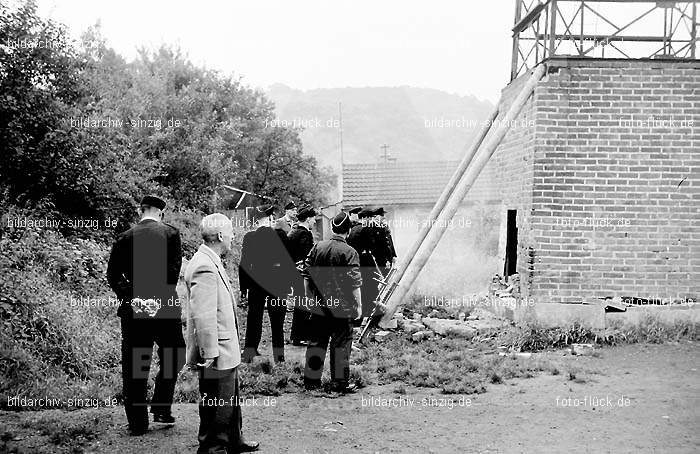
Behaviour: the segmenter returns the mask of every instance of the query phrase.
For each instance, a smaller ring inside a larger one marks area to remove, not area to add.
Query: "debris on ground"
[[[398,327],[398,320],[397,318],[393,318],[383,326],[383,328],[388,329],[397,329]]]
[[[419,331],[415,333],[412,334],[412,340],[415,342],[419,342],[425,339],[429,339],[429,338],[433,337],[434,333],[433,331],[427,330],[425,331]]]
[[[476,307],[468,315],[464,312],[456,314],[456,318],[441,318],[436,316],[437,311],[433,310],[425,316],[418,312],[414,312],[408,309],[398,310],[391,320],[381,324],[382,331],[376,333],[373,338],[379,342],[383,342],[393,333],[398,331],[411,335],[411,339],[416,342],[429,338],[435,335],[467,339],[471,339],[478,335],[486,334],[500,329],[510,325],[509,321],[501,318],[489,311],[481,307]]]
[[[386,340],[391,333],[390,331],[381,330],[374,334],[374,339],[379,342],[382,342]]]
[[[571,351],[572,355],[580,355],[582,356],[587,355],[591,355],[595,350],[594,345],[589,343],[584,344],[582,343],[575,343],[571,345]]]
[[[436,333],[443,336],[447,336],[451,335],[455,337],[459,337],[467,339],[471,339],[475,335],[477,331],[466,323],[458,320],[434,318],[428,317],[422,319],[423,324],[428,327]]]
[[[419,331],[425,330],[425,325],[421,322],[419,316],[418,320],[412,319],[402,319],[397,322],[398,328],[407,333],[412,334]]]
[[[491,285],[489,289],[489,297],[508,298],[515,298],[516,300],[520,298],[520,281],[519,274],[516,273],[506,278],[504,278],[498,274],[495,274],[492,279]]]

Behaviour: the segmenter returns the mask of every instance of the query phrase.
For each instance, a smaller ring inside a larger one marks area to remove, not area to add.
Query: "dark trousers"
[[[312,335],[311,315],[308,311],[302,308],[294,307],[290,337],[293,343],[294,342],[310,341]]]
[[[295,281],[293,286],[294,292],[294,297],[295,305],[293,313],[293,317],[291,327],[290,337],[293,342],[309,341],[310,339],[312,327],[310,322],[311,314],[309,310],[304,306],[305,302],[305,293],[303,280],[300,275]]]
[[[330,345],[330,364],[331,380],[334,386],[347,386],[350,376],[350,367],[349,362],[353,336],[353,328],[352,319],[338,318],[313,314],[310,319],[314,327],[310,344],[307,348],[304,377],[305,385],[311,387],[320,386],[327,349]]]
[[[199,383],[200,401],[199,406],[200,424],[198,434],[199,445],[198,454],[225,454],[229,452],[238,452],[237,448],[242,442],[242,419],[241,408],[239,404],[239,390],[238,368],[219,370],[208,368],[199,370]]]
[[[271,327],[273,354],[276,359],[284,359],[284,322],[286,314],[286,305],[281,300],[274,296],[263,291],[253,291],[251,290],[249,294],[249,301],[247,319],[244,355],[248,355],[257,350],[261,339],[262,331],[263,315],[267,298],[267,309]]]
[[[362,283],[361,291],[362,297],[362,317],[369,317],[371,314],[375,306],[374,302],[379,293],[378,284],[374,279],[376,276],[376,267],[361,267]]]
[[[122,339],[122,370],[124,405],[129,426],[133,430],[147,429],[149,422],[147,412],[147,387],[154,341],[158,346],[157,351],[160,368],[155,380],[155,386],[151,406],[151,413],[170,414],[176,381],[179,373],[186,361],[185,346],[180,318],[160,319],[151,319],[133,318],[133,314],[127,314],[121,317]]]

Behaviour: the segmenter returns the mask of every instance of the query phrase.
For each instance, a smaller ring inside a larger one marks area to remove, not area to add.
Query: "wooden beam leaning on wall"
[[[450,191],[446,201],[436,218],[436,222],[429,223],[427,231],[423,240],[414,244],[416,251],[412,256],[407,255],[403,262],[407,264],[400,274],[396,273],[394,282],[389,284],[395,287],[387,301],[383,302],[387,306],[386,311],[379,324],[380,327],[385,327],[409,291],[437,245],[464,198],[489,160],[493,155],[540,80],[545,75],[546,67],[543,63],[532,69],[531,76],[525,83],[503,119],[497,125],[486,144],[481,143],[474,149],[475,159],[471,160],[462,176],[458,178],[456,182],[450,182],[443,192],[443,195]],[[451,183],[455,188],[449,188]],[[491,128],[487,128],[486,135]],[[496,125],[492,121],[491,126]]]

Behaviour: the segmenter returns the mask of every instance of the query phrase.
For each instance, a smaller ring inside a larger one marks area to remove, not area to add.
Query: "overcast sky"
[[[438,89],[457,94],[469,94],[495,102],[509,77],[510,40],[515,0],[493,0],[486,2],[459,0],[418,1],[414,0],[305,0],[294,2],[287,0],[232,0],[191,2],[151,0],[89,1],[67,0],[39,0],[40,13],[68,25],[76,37],[86,28],[99,20],[108,43],[128,59],[133,57],[138,46],[156,46],[162,43],[179,44],[196,63],[242,76],[247,83],[263,89],[276,82],[302,89],[333,87],[392,86],[406,85]]]

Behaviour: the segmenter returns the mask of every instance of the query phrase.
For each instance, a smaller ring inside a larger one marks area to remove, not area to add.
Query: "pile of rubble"
[[[511,297],[518,298],[520,295],[520,279],[517,273],[504,278],[498,274],[494,274],[489,290],[490,296],[502,297]]]
[[[436,318],[437,311],[433,311],[426,316],[416,312],[407,317],[404,311],[398,311],[390,322],[384,326],[384,330],[375,333],[374,339],[381,342],[387,339],[392,332],[399,331],[409,334],[414,342],[419,342],[437,335],[441,336],[468,339],[480,334],[508,326],[509,322],[500,318],[483,308],[475,308],[470,314],[460,313],[457,319]]]

